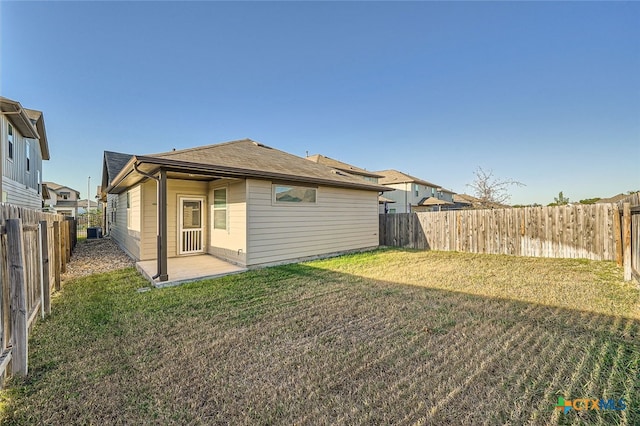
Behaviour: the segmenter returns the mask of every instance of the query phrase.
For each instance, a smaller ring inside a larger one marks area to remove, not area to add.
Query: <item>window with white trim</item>
[[[30,152],[30,145],[29,141],[25,141],[25,145],[26,163],[26,171],[29,172],[30,172],[31,166],[30,168],[31,164],[30,157],[31,157]]]
[[[9,125],[8,123],[8,159],[13,160],[14,152],[13,154],[14,143],[14,139],[13,128],[10,123]]]
[[[227,230],[227,188],[220,188],[218,189],[213,189],[214,197],[212,208],[213,212],[212,216],[213,224],[213,229]]]

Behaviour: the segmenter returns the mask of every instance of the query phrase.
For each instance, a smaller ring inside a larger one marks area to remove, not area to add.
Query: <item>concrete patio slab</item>
[[[174,286],[189,282],[218,277],[243,272],[248,269],[230,263],[210,255],[204,254],[200,255],[188,256],[173,258],[169,258],[167,262],[168,274],[168,281],[162,282],[151,279],[157,273],[157,260],[140,261],[136,263],[136,267],[151,284],[158,288]]]

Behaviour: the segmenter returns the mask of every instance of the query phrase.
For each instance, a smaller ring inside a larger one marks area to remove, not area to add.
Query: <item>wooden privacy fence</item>
[[[621,266],[629,251],[630,260],[631,245],[622,231],[629,228],[625,227],[625,220],[632,218],[619,212],[623,204],[603,204],[515,208],[484,210],[466,210],[380,215],[380,245],[410,248],[540,257],[565,258],[584,258],[596,260],[615,260]],[[636,245],[633,251],[637,257],[640,246]]]
[[[12,205],[0,204],[0,385],[9,374],[17,374],[26,375],[28,371],[28,332],[40,312],[42,317],[51,312],[50,297],[52,289],[60,290],[60,274],[66,271],[66,266],[76,242],[74,220],[63,216],[20,208]]]
[[[625,280],[635,279],[640,284],[640,192],[638,192],[617,204],[623,211],[623,223],[622,227],[623,231],[624,259],[624,272]]]

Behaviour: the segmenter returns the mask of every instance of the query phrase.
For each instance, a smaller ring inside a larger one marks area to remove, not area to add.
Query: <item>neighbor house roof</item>
[[[378,171],[374,172],[384,177],[379,180],[379,184],[385,185],[389,185],[403,183],[415,183],[436,188],[438,188],[441,192],[454,193],[454,192],[446,189],[438,185],[393,169]]]
[[[41,150],[42,160],[50,160],[50,155],[44,120],[43,113],[40,111],[29,109],[25,109],[28,116],[33,122],[39,136],[39,142]]]
[[[445,205],[449,205],[454,204],[446,200],[439,199],[435,197],[424,197],[418,204],[418,205],[423,206],[430,206]]]
[[[307,160],[315,162],[321,164],[353,174],[363,176],[377,178],[382,178],[383,176],[379,174],[365,170],[355,166],[325,156],[320,154],[316,154],[311,156],[306,157]]]
[[[474,201],[475,202],[479,202],[480,200],[476,198],[466,194],[455,194],[454,193],[453,198],[454,203],[465,204],[467,204],[472,205]]]
[[[38,133],[29,116],[27,112],[18,101],[15,101],[4,97],[0,97],[0,110],[8,119],[19,131],[25,138],[39,138]]]
[[[152,174],[163,168],[172,173],[188,173],[191,179],[219,177],[243,178],[248,177],[314,184],[323,184],[331,186],[355,188],[387,192],[390,188],[368,182],[351,175],[262,144],[248,139],[229,142],[156,154],[132,156],[119,173],[111,179],[105,192],[121,192],[146,178],[145,174]]]
[[[38,139],[43,160],[49,160],[50,156],[43,115],[42,111],[33,110],[25,108],[18,102],[4,97],[0,97],[0,110],[19,131],[25,138]]]
[[[456,203],[463,204],[461,203],[469,204],[475,208],[506,208],[511,207],[504,204],[488,201],[485,202],[478,198],[467,194],[455,194],[452,200]]]
[[[610,203],[616,203],[627,198],[631,196],[630,194],[623,194],[621,193],[609,198],[602,198],[596,202],[597,204]]]
[[[48,188],[48,189],[53,191],[57,193],[58,192],[63,189],[66,189],[72,191],[76,193],[80,192],[76,190],[67,186],[61,185],[54,182],[43,182]]]

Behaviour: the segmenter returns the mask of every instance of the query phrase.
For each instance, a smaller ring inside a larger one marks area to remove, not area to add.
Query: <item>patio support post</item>
[[[158,200],[157,204],[158,218],[157,252],[157,272],[159,281],[163,282],[168,280],[167,261],[167,179],[166,170],[160,168],[158,183]]]

